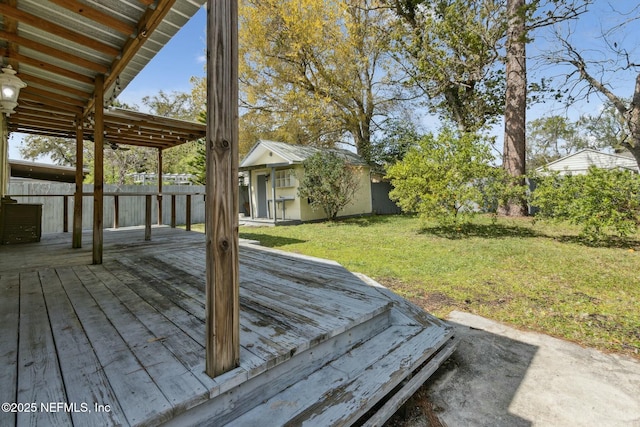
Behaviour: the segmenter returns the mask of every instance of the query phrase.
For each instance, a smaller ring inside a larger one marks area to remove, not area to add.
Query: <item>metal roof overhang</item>
[[[77,124],[82,120],[84,138],[89,140],[93,132],[92,113],[95,108],[95,80],[97,75],[104,75],[104,100],[108,105],[133,79],[179,29],[194,15],[206,0],[103,0],[99,2],[87,0],[0,0],[0,54],[4,66],[11,65],[28,86],[21,90],[16,113],[8,117],[8,131],[72,138],[76,137]],[[205,136],[205,124],[168,119],[136,112],[106,109],[105,114],[105,140],[119,144],[145,146],[164,149]]]
[[[13,177],[51,181],[69,183],[75,183],[75,168],[23,161],[14,160],[10,160],[9,163],[11,175]],[[87,175],[89,172],[88,168],[83,170],[83,175]]]

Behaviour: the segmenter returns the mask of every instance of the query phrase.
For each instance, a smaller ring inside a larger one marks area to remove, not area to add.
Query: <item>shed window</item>
[[[295,175],[291,169],[287,169],[285,170],[280,170],[275,172],[275,176],[276,188],[293,187],[295,184]]]

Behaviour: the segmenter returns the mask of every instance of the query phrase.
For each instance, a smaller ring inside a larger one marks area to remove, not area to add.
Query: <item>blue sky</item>
[[[190,80],[192,76],[205,76],[206,48],[206,10],[202,6],[197,13],[191,19],[160,51],[152,60],[125,89],[118,97],[120,101],[129,104],[136,104],[143,110],[143,106],[140,100],[145,96],[153,96],[161,91],[168,92],[176,91],[181,92],[191,92]]]

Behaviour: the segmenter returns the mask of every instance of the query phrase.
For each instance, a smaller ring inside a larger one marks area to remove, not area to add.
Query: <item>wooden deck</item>
[[[451,328],[366,278],[355,275],[332,262],[241,243],[241,366],[212,380],[204,372],[204,235],[167,228],[154,228],[152,240],[144,242],[144,229],[105,231],[104,265],[91,265],[90,235],[85,236],[83,249],[70,249],[70,235],[44,235],[40,243],[0,247],[0,402],[15,402],[14,412],[0,412],[0,426],[53,425],[95,426],[100,425],[236,425],[240,426],[381,424],[450,355],[455,345]]]

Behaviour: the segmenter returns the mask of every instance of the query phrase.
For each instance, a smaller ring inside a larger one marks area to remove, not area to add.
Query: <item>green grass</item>
[[[444,317],[452,310],[467,311],[521,328],[538,331],[599,349],[624,353],[640,358],[640,235],[627,242],[614,241],[602,247],[585,246],[577,237],[579,230],[571,226],[534,223],[529,219],[499,219],[494,225],[489,218],[479,218],[473,225],[459,231],[421,224],[419,219],[409,216],[375,216],[330,223],[318,223],[278,227],[241,227],[240,237],[261,241],[263,245],[293,252],[336,260],[350,270],[364,273],[436,315]]]

